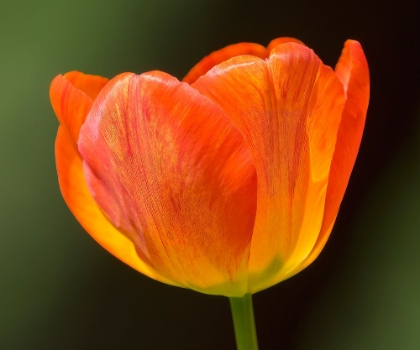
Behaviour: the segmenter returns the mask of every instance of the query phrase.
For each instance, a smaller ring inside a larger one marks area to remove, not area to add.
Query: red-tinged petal
[[[256,292],[279,282],[310,253],[317,239],[322,222],[329,171],[344,102],[343,87],[332,70],[324,65],[310,49],[297,43],[284,43],[274,48],[267,62],[251,56],[236,57],[215,67],[195,82],[192,86],[216,102],[229,116],[237,128],[242,132],[255,164],[258,182],[257,201],[257,212],[251,247],[249,291]]]
[[[269,44],[267,47],[267,55],[269,55],[273,49],[277,46],[281,44],[294,42],[295,43],[303,45],[305,45],[304,43],[297,39],[289,37],[278,37],[280,38],[273,39]]]
[[[79,142],[79,149],[84,161],[85,176],[90,190],[99,206],[116,228],[135,240],[138,254],[163,276],[182,285],[205,293],[232,296],[240,296],[246,292],[248,255],[254,222],[256,199],[256,177],[250,154],[244,145],[243,139],[222,110],[187,84],[161,72],[153,72],[137,76],[133,74],[111,81],[99,95],[81,131]]]
[[[56,76],[53,80],[50,87],[50,99],[55,113],[61,125],[65,127],[71,136],[75,143],[77,142],[80,128],[89,112],[93,102],[100,90],[107,82],[106,78],[88,75],[78,72],[70,72],[64,76],[60,75]]]
[[[104,215],[92,197],[86,184],[83,172],[82,161],[75,144],[66,130],[60,125],[57,136],[55,147],[56,164],[60,188],[63,196],[68,206],[73,214],[88,233],[103,247],[119,259],[133,268],[154,279],[170,284],[177,285],[169,280],[160,276],[141,260],[137,254],[134,243],[112,225]]]
[[[337,142],[331,168],[330,176],[326,200],[325,211],[321,232],[312,252],[299,268],[299,271],[309,265],[319,254],[325,245],[333,226],[353,168],[359,148],[363,132],[369,100],[370,89],[369,68],[364,53],[360,44],[356,41],[348,40],[345,44],[342,54],[336,66],[335,71],[338,77],[342,83],[346,92],[346,100],[337,137]]]
[[[192,68],[184,78],[183,81],[191,84],[195,82],[199,77],[207,73],[210,69],[219,64],[233,57],[241,55],[250,55],[262,58],[266,58],[268,55],[266,48],[258,44],[245,42],[241,43],[230,45],[222,49],[215,51],[209,55],[205,57]]]

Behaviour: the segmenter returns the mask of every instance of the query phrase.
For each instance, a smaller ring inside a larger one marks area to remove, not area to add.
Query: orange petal
[[[69,134],[61,125],[57,135],[55,147],[56,164],[60,188],[63,196],[68,206],[73,214],[88,233],[103,247],[112,254],[133,268],[154,279],[170,284],[176,285],[176,284],[160,276],[142,261],[137,254],[133,242],[120,232],[109,222],[95,202],[90,193],[85,181],[82,166],[82,161],[74,143]]]
[[[333,226],[353,168],[359,148],[365,123],[369,99],[370,88],[368,64],[361,46],[357,41],[347,40],[344,49],[335,69],[336,74],[342,83],[346,92],[346,100],[337,137],[337,142],[331,168],[325,207],[325,212],[321,232],[312,252],[299,268],[299,271],[309,265],[319,254],[325,245]]]
[[[274,48],[268,61],[248,56],[239,56],[217,66],[196,81],[192,86],[221,106],[244,136],[247,145],[251,152],[256,167],[258,183],[257,212],[251,248],[249,291],[256,292],[281,281],[293,267],[297,266],[311,251],[321,228],[329,171],[344,102],[343,88],[333,71],[324,65],[312,51],[303,45],[292,43],[285,43]]]
[[[77,142],[80,129],[88,113],[97,94],[108,81],[106,78],[84,74],[79,72],[70,72],[64,76],[60,75],[56,76],[53,80],[50,87],[50,99],[55,113],[60,122],[67,130],[75,142]]]
[[[221,63],[233,57],[241,55],[251,55],[262,58],[266,58],[268,55],[265,47],[258,44],[245,42],[241,43],[230,45],[222,49],[213,52],[209,55],[205,57],[192,68],[184,78],[183,81],[191,84],[195,82],[198,78],[206,73],[212,68],[216,65]]]
[[[256,200],[256,180],[254,167],[241,135],[233,126],[222,110],[187,84],[161,72],[152,72],[138,76],[131,74],[110,82],[99,95],[81,131],[78,147],[84,161],[84,169],[89,188],[95,199],[114,226],[136,241],[137,253],[163,276],[182,285],[205,293],[232,296],[241,296],[246,292],[247,266],[250,242],[254,223]]]

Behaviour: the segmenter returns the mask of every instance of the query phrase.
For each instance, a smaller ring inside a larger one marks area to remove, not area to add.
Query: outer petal
[[[79,146],[84,162],[85,175],[91,192],[103,211],[115,227],[135,241],[138,254],[163,276],[184,286],[207,293],[234,296],[242,295],[246,292],[247,266],[250,242],[254,223],[256,199],[256,184],[255,169],[241,135],[233,126],[222,110],[187,84],[183,83],[164,73],[152,72],[140,76],[128,75],[109,83],[98,97],[81,131]]]
[[[257,292],[283,280],[290,270],[296,267],[307,257],[316,241],[322,222],[329,171],[344,102],[343,88],[333,71],[322,64],[316,55],[305,46],[294,43],[285,43],[274,48],[267,62],[250,56],[236,57],[218,66],[196,81],[193,86],[223,108],[244,136],[247,145],[251,151],[256,168],[258,183],[257,213],[251,249],[249,291]]]
[[[138,257],[133,242],[131,241],[114,227],[103,214],[92,197],[86,184],[82,167],[82,161],[74,143],[70,136],[62,126],[60,126],[57,135],[55,149],[56,161],[59,183],[62,194],[68,206],[73,214],[84,228],[98,243],[115,256],[133,268],[150,277],[161,281],[167,283],[176,285],[177,284],[159,276]]]
[[[88,190],[84,177],[81,158],[76,146],[80,128],[84,121],[97,95],[109,80],[98,76],[88,75],[74,71],[58,76],[53,80],[50,90],[51,101],[55,112],[61,124],[57,134],[55,149],[57,170],[61,192],[66,202],[73,214],[85,229],[103,247],[128,265],[150,277],[171,284],[176,284],[160,276],[149,267],[138,257],[133,244],[127,237],[113,227],[100,210]]]
[[[331,168],[330,176],[326,200],[325,211],[321,232],[312,252],[299,268],[296,273],[310,264],[319,254],[322,250],[328,238],[333,226],[353,168],[359,148],[364,127],[369,99],[370,88],[368,64],[361,46],[357,41],[352,40],[348,40],[345,44],[342,54],[335,69],[336,74],[344,86],[346,94],[346,100],[337,137],[337,142]]]
[[[53,80],[50,87],[50,98],[55,113],[61,124],[66,128],[74,142],[77,142],[80,129],[92,105],[93,101],[99,92],[103,87],[107,83],[108,79],[96,76],[88,75],[78,72],[70,72],[64,76],[60,75],[56,76]]]

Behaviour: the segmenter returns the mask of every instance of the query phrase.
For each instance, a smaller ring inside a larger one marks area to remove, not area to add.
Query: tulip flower
[[[257,44],[245,43],[229,46],[206,57],[189,72],[182,82],[164,72],[154,71],[141,74],[123,73],[111,79],[75,72],[57,76],[51,84],[50,95],[53,107],[60,124],[56,140],[55,153],[60,189],[69,208],[86,231],[103,247],[125,263],[147,276],[159,281],[209,294],[224,295],[230,297],[239,349],[256,349],[256,339],[244,338],[237,333],[253,333],[251,294],[268,288],[294,275],[309,265],[321,252],[332,230],[360,145],[369,98],[369,76],[367,63],[361,46],[357,41],[347,40],[335,70],[323,64],[313,51],[299,41],[291,38],[280,38],[272,41],[267,48]]]

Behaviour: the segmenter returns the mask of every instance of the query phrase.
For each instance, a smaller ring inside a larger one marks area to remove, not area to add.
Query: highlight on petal
[[[236,44],[230,45],[219,50],[213,52],[209,55],[205,57],[192,68],[184,78],[183,81],[192,84],[201,76],[207,73],[212,68],[217,65],[234,57],[244,55],[249,55],[261,58],[267,58],[274,47],[284,43],[294,42],[299,44],[304,45],[301,41],[290,37],[278,37],[280,38],[273,39],[266,48],[258,44],[245,42]]]
[[[296,273],[310,264],[319,254],[325,245],[333,226],[353,168],[359,148],[364,128],[369,99],[370,89],[369,68],[361,44],[353,40],[348,40],[345,44],[342,54],[335,68],[335,72],[342,83],[346,93],[346,100],[338,133],[333,160],[332,161],[326,201],[324,218],[320,234],[312,252],[297,270]]]
[[[271,41],[267,47],[267,57],[275,47],[281,44],[288,43],[296,43],[301,45],[305,45],[303,42],[297,39],[289,37],[281,37],[274,39]]]
[[[317,239],[322,222],[330,167],[344,103],[344,93],[342,85],[332,70],[324,65],[310,49],[298,43],[285,43],[274,47],[267,62],[252,56],[238,56],[217,66],[196,81],[192,86],[210,98],[224,110],[244,136],[246,145],[250,150],[256,169],[258,182],[256,219],[252,240],[249,267],[249,292],[254,293],[277,283],[286,278],[289,272],[303,261],[311,251]]]
[[[241,55],[250,55],[262,58],[268,57],[267,56],[266,48],[259,44],[243,42],[243,43],[234,44],[213,52],[209,55],[205,57],[192,68],[184,78],[183,81],[191,84],[195,82],[198,78],[208,72],[212,68],[217,65],[233,57]]]
[[[90,191],[103,212],[114,226],[135,242],[138,256],[160,274],[180,285],[209,294],[240,296],[246,293],[248,256],[254,221],[256,201],[256,178],[254,165],[242,137],[222,110],[214,103],[187,84],[161,72],[151,72],[139,76],[129,74],[120,79],[112,80],[99,94],[85,123],[82,128],[78,145],[84,164],[84,173]]]
[[[63,196],[68,206],[73,214],[88,233],[104,248],[123,262],[147,276],[160,281],[173,285],[177,284],[159,275],[139,258],[136,252],[134,243],[114,227],[103,214],[91,195],[88,188],[84,177],[81,158],[74,142],[63,126],[59,126],[55,147],[56,164],[60,188]]]
[[[61,124],[66,128],[74,142],[77,142],[80,129],[88,113],[97,94],[103,87],[107,83],[108,79],[96,76],[88,75],[75,71],[67,73],[63,76],[59,75],[54,78],[50,87],[50,99],[55,113]]]

